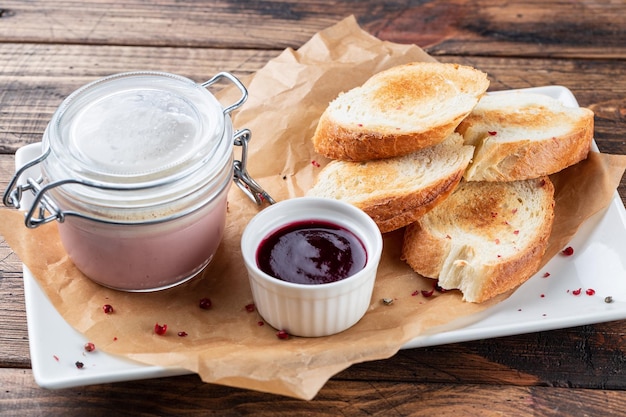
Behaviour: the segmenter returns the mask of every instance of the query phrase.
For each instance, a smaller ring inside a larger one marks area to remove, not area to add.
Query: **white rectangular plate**
[[[415,348],[549,330],[623,319],[626,317],[626,211],[617,191],[608,208],[587,221],[570,243],[576,252],[570,257],[557,256],[506,300],[480,314],[471,324],[447,330],[443,329],[415,338],[402,347]],[[183,369],[148,366],[102,352],[84,353],[85,337],[69,326],[51,304],[28,269],[24,267],[24,286],[32,366],[35,380],[43,388],[58,388],[179,375],[190,372]],[[520,90],[544,94],[560,100],[567,106],[578,107],[576,99],[566,87],[550,86]],[[18,166],[40,154],[38,146],[28,145],[15,155]],[[75,361],[84,362],[84,369],[76,369]],[[612,296],[613,303],[604,302],[606,296]],[[587,295],[587,289],[595,290],[595,295]],[[551,275],[547,279],[542,276],[547,272]],[[580,288],[580,295],[574,294]]]

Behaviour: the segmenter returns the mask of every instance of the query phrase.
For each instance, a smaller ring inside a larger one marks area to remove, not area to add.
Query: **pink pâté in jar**
[[[72,261],[90,279],[107,287],[128,291],[154,291],[175,286],[196,276],[213,259],[222,239],[226,223],[227,195],[233,181],[258,204],[273,201],[247,174],[245,165],[249,130],[234,131],[229,114],[245,102],[248,92],[238,79],[229,73],[220,73],[201,85],[187,78],[168,73],[147,71],[116,74],[90,83],[68,96],[54,114],[43,135],[41,156],[27,164],[24,169],[39,164],[42,177],[18,184],[22,170],[18,170],[4,195],[4,204],[19,208],[22,192],[29,191],[35,195],[32,207],[27,207],[26,225],[33,228],[56,219],[62,243]],[[242,95],[237,102],[225,108],[206,88],[219,81],[231,81]],[[242,146],[242,161],[233,159],[233,145]]]

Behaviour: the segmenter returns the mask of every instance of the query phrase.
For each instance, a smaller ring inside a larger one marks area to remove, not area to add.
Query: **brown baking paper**
[[[253,302],[239,247],[240,236],[247,222],[259,209],[234,186],[229,195],[228,224],[224,240],[214,260],[199,277],[174,289],[148,294],[125,293],[104,288],[85,278],[72,264],[61,245],[54,222],[31,231],[23,226],[23,215],[15,210],[1,210],[0,232],[30,270],[65,320],[95,344],[97,349],[153,365],[183,368],[199,374],[203,381],[308,399],[312,399],[330,377],[354,363],[391,357],[407,342],[422,334],[446,327],[463,325],[478,319],[482,313],[507,295],[483,304],[464,303],[456,290],[425,298],[418,291],[433,289],[433,281],[419,277],[400,259],[402,230],[388,234],[384,237],[384,251],[370,308],[362,320],[349,330],[330,337],[277,339],[275,331],[255,312],[248,312],[245,306]],[[248,80],[249,100],[234,118],[235,128],[247,127],[252,130],[249,166],[250,173],[278,200],[302,195],[311,185],[316,174],[327,161],[314,153],[310,140],[320,114],[337,94],[360,84],[375,73],[397,64],[433,59],[416,46],[395,44],[378,40],[360,29],[353,18],[349,18],[315,36],[297,51],[287,49]],[[626,156],[613,156],[594,153],[587,160],[554,177],[557,189],[556,219],[547,260],[567,243],[585,219],[609,204],[626,166]],[[201,297],[210,297],[214,306],[209,310],[199,309],[198,302]],[[167,324],[168,330],[164,336],[155,335],[154,323]],[[103,304],[113,305],[114,314],[103,314]],[[382,298],[393,298],[391,306],[381,303]],[[73,352],[79,360],[88,361],[88,357]],[[220,96],[228,102],[228,91]],[[187,337],[177,336],[178,332],[187,332]]]

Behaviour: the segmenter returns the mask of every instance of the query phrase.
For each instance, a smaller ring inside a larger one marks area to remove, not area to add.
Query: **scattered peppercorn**
[[[181,331],[176,334],[180,337],[185,337],[189,335],[184,331]]]
[[[613,300],[612,296],[607,296],[606,298],[605,296],[604,302],[609,304],[613,302]]]
[[[596,295],[595,294],[595,290],[591,288],[590,288],[586,290],[586,294],[590,296]]]
[[[574,249],[570,246],[568,246],[568,247],[562,250],[562,254],[566,256],[569,256],[573,255],[574,251]]]
[[[290,335],[289,334],[287,331],[283,330],[279,330],[276,334],[277,338],[284,340],[288,339]]]
[[[255,311],[255,307],[254,303],[250,303],[245,306],[245,310],[250,313],[254,312]]]
[[[102,308],[104,313],[107,314],[112,314],[114,311],[113,307],[109,304],[104,304]]]
[[[210,299],[208,298],[201,298],[199,302],[199,307],[202,309],[208,310],[209,309],[212,307],[212,303]]]
[[[167,330],[167,324],[159,325],[159,323],[156,323],[154,327],[154,332],[158,335],[165,335],[165,334]]]
[[[421,294],[425,297],[427,298],[432,296],[435,290],[434,288],[429,291],[425,290],[421,290]]]
[[[90,352],[94,351],[95,349],[95,344],[91,342],[87,342],[84,346],[85,351]]]
[[[82,369],[84,366],[85,365],[81,362],[76,360],[75,365],[77,369]]]
[[[384,298],[380,301],[385,305],[388,306],[392,304],[393,304],[393,299],[391,298]]]

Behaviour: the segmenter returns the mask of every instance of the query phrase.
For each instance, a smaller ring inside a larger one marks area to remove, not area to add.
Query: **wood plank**
[[[46,125],[64,98],[81,86],[96,79],[118,72],[149,70],[172,72],[202,82],[221,71],[228,71],[239,77],[243,77],[257,70],[272,58],[278,55],[279,51],[236,50],[185,48],[98,46],[17,44],[0,44],[0,61],[3,67],[0,73],[0,100],[2,110],[0,114],[0,153],[14,153],[17,148],[25,144],[40,141]]]
[[[65,43],[251,48],[270,49],[297,48],[315,33],[353,14],[364,28],[381,39],[420,45],[436,55],[458,54],[465,55],[624,58],[626,54],[626,3],[607,1],[547,2],[540,0],[516,0],[507,2],[505,8],[498,0],[483,0],[477,1],[449,0],[433,2],[378,1],[342,2],[330,1],[303,2],[279,0],[252,0],[244,2],[221,1],[201,2],[190,0],[133,0],[117,3],[102,0],[50,2],[39,0],[26,2],[14,0],[2,2],[0,41],[18,42]]]
[[[336,376],[336,379],[357,380],[383,380],[403,382],[414,381],[419,383],[510,384],[530,386],[534,385],[598,389],[626,389],[626,321],[615,321],[600,324],[527,334],[417,349],[402,350],[391,359],[354,365]]]
[[[548,2],[541,0],[516,0],[503,3],[497,0],[483,0],[476,2],[454,0],[441,2],[424,2],[376,22],[376,18],[364,25],[370,32],[383,39],[399,42],[412,42],[427,48],[430,53],[436,55],[484,55],[510,57],[523,56],[571,58],[584,56],[592,58],[623,58],[626,51],[626,2],[598,1]]]
[[[104,44],[133,45],[252,48],[269,49],[281,49],[302,44],[318,31],[335,23],[351,13],[352,5],[364,12],[367,3],[351,5],[346,3],[335,3],[332,9],[321,3],[278,1],[258,1],[240,2],[222,1],[200,2],[189,0],[178,1],[174,0],[133,0],[122,3],[94,0],[88,2],[78,1],[49,2],[38,0],[29,2],[13,1],[3,2],[2,24],[0,28],[0,41],[14,42]]]
[[[195,375],[58,390],[42,390],[34,384],[29,370],[1,369],[0,378],[4,383],[0,399],[0,408],[9,415],[43,416],[118,415],[122,409],[126,415],[175,415],[198,416],[202,415],[239,416],[243,415],[266,416],[386,416],[394,415],[429,416],[437,415],[476,416],[511,415],[520,416],[572,416],[576,415],[619,416],[626,407],[626,392],[620,391],[543,387],[519,387],[507,385],[397,383],[386,381],[330,381],[313,400],[308,402],[284,397],[203,383]]]
[[[5,306],[4,302],[11,302],[13,293],[12,292],[16,284],[11,280],[19,281],[21,286],[21,277],[16,276],[21,270],[21,262],[15,253],[14,253],[0,234],[0,296],[3,301],[0,305],[0,309]],[[0,154],[0,195],[2,195],[6,189],[14,171],[14,156]]]
[[[0,60],[4,66],[0,79],[0,102],[3,110],[0,114],[0,153],[11,153],[24,144],[39,141],[49,119],[62,100],[78,87],[97,78],[117,72],[142,69],[154,69],[172,72],[197,80],[203,80],[222,70],[231,71],[237,76],[244,77],[260,68],[281,51],[203,49],[66,45],[36,45],[0,44]],[[596,113],[595,136],[601,151],[609,153],[626,153],[623,138],[626,136],[626,99],[623,93],[626,89],[626,78],[619,76],[622,66],[621,61],[591,60],[569,60],[446,56],[437,58],[444,62],[457,62],[473,66],[489,73],[491,81],[491,90],[497,90],[561,84],[572,90],[581,105],[592,108]],[[626,196],[626,179],[623,179],[619,190],[622,196]],[[29,53],[22,52],[25,47]]]
[[[2,299],[2,303],[0,303],[0,316],[2,316],[0,323],[0,366],[5,367],[30,367],[30,361],[26,317],[24,305],[24,294],[21,275],[21,272],[15,272],[5,271],[5,261],[0,259],[0,269],[1,273],[0,282],[0,299]],[[3,240],[2,246],[6,245]]]
[[[0,301],[0,317],[3,317],[0,321],[0,367],[30,367],[29,347],[22,276],[22,264],[18,257],[11,249],[0,234]],[[14,159],[13,155],[0,155],[0,196],[4,191],[13,172]]]

